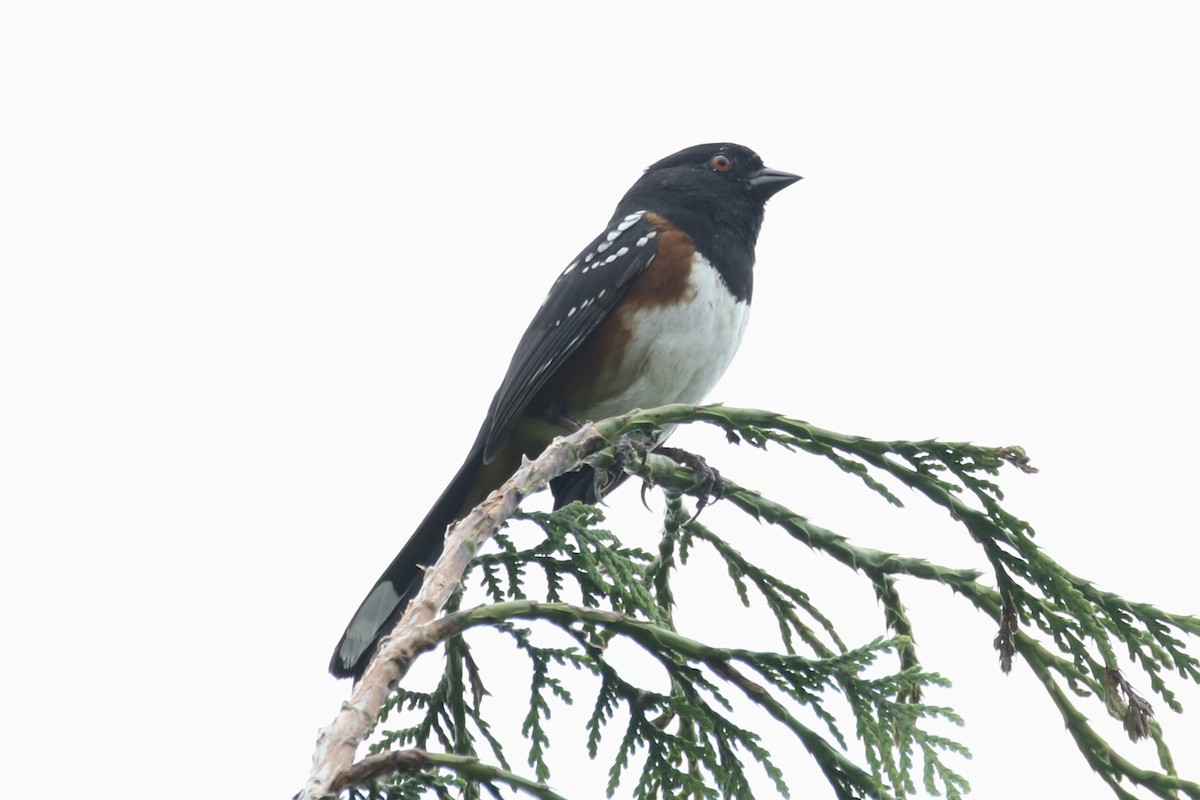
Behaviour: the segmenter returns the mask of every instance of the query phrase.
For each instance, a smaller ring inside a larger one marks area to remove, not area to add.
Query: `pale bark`
[[[323,800],[336,796],[354,763],[357,750],[376,722],[382,706],[419,655],[437,646],[439,641],[433,623],[461,580],[475,553],[514,512],[523,498],[546,487],[550,479],[576,468],[582,460],[608,444],[594,425],[586,425],[575,433],[557,440],[534,461],[524,463],[515,475],[460,521],[450,527],[442,555],[426,572],[421,589],[391,633],[384,638],[354,691],[333,722],[319,732],[310,777],[296,800]]]

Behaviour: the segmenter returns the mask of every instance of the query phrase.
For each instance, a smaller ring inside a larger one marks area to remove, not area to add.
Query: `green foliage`
[[[954,765],[967,749],[934,731],[962,722],[950,709],[924,703],[927,688],[948,686],[946,679],[922,669],[896,579],[903,576],[947,585],[994,621],[1000,670],[1021,657],[1042,682],[1084,757],[1120,798],[1134,798],[1126,783],[1160,797],[1200,797],[1200,785],[1180,778],[1148,703],[1121,670],[1120,651],[1170,709],[1180,705],[1159,674],[1167,669],[1200,683],[1200,663],[1187,652],[1181,635],[1200,633],[1200,622],[1100,591],[1061,567],[1034,543],[1034,529],[1002,508],[1003,494],[993,479],[1004,466],[1033,471],[1021,450],[939,442],[878,441],[838,434],[767,412],[719,407],[670,406],[606,421],[598,426],[609,442],[652,435],[662,426],[696,422],[718,425],[733,442],[778,446],[826,458],[895,505],[901,502],[884,481],[897,481],[945,509],[980,548],[990,567],[987,576],[861,546],[726,478],[723,499],[863,576],[879,600],[890,638],[848,645],[807,593],[739,552],[728,539],[688,516],[679,495],[696,489],[695,473],[659,455],[631,460],[608,449],[591,460],[598,469],[622,469],[666,490],[669,501],[656,553],[628,547],[602,526],[601,510],[576,504],[551,514],[519,514],[545,533],[533,546],[519,547],[501,531],[496,551],[478,556],[469,580],[481,584],[490,604],[459,611],[456,602],[445,619],[445,669],[432,692],[399,689],[386,705],[383,723],[399,715],[405,726],[377,731],[374,754],[414,747],[424,752],[429,768],[400,772],[387,781],[356,788],[354,797],[500,797],[504,786],[552,799],[549,719],[556,707],[573,704],[583,685],[591,696],[584,744],[592,758],[610,758],[608,796],[750,799],[764,776],[781,796],[791,796],[782,771],[757,730],[746,726],[747,708],[759,708],[808,752],[839,798],[900,799],[921,791],[955,800],[969,789]],[[675,630],[673,579],[701,547],[720,559],[741,602],[757,597],[777,621],[778,650],[744,650],[691,639]],[[483,625],[500,632],[529,663],[529,704],[521,727],[531,779],[514,770],[486,717],[485,665],[476,665],[464,632]],[[1159,770],[1138,767],[1116,756],[1074,704],[1081,697],[1123,720],[1131,738],[1154,737],[1159,755]],[[612,659],[611,644],[618,639],[633,643],[652,658],[658,675],[630,675]],[[853,744],[837,721],[847,716],[854,720]],[[496,766],[482,762],[481,747]]]

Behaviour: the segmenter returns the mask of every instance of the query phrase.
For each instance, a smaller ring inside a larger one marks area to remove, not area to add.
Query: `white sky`
[[[603,225],[620,195],[646,164],[694,142],[736,140],[807,179],[771,201],[760,245],[753,316],[740,356],[710,399],[777,410],[835,430],[887,438],[937,437],[1026,446],[1041,475],[1003,474],[1011,510],[1033,522],[1048,553],[1097,585],[1181,613],[1195,613],[1197,392],[1195,286],[1200,212],[1199,13],[1193,3],[840,4],[632,4],[511,6],[220,2],[197,4],[6,4],[0,23],[0,519],[5,670],[2,703],[11,795],[49,784],[109,788],[126,796],[199,796],[215,784],[252,797],[289,797],[304,781],[315,737],[349,689],[325,675],[327,657],[351,611],[459,464],[523,328],[557,272]],[[957,684],[933,699],[965,714],[975,798],[1105,796],[1023,665],[1006,679],[995,666],[992,625],[948,592],[902,583],[925,663]],[[809,459],[766,459],[687,431],[678,435],[738,482],[761,489],[859,542],[962,567],[982,563],[963,532],[913,496],[908,511],[894,511],[833,469]],[[869,587],[768,530],[741,525],[729,538],[772,559],[863,640],[881,632]],[[1190,686],[1182,719],[1154,702],[1185,776],[1200,781],[1200,689]],[[577,764],[563,732],[560,788],[582,798],[601,795],[588,778],[606,769]],[[654,523],[629,489],[612,501],[614,526],[628,519],[651,547]],[[777,756],[795,766],[794,797],[833,796],[783,744]],[[709,612],[692,630],[721,645],[738,632]],[[526,673],[495,671],[489,688],[526,687]],[[1085,710],[1116,743],[1121,735],[1093,703]],[[1123,749],[1152,766],[1150,745]]]

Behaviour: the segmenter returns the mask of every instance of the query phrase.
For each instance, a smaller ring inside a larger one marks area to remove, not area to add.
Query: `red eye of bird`
[[[723,153],[719,153],[710,158],[710,165],[714,170],[722,172],[730,170],[733,165],[733,161],[731,157]]]

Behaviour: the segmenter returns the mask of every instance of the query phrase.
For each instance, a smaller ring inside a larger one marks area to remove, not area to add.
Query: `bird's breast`
[[[673,403],[699,403],[711,391],[730,364],[740,344],[749,316],[749,303],[735,298],[714,266],[701,254],[689,248],[673,251],[684,257],[659,258],[637,281],[614,314],[603,324],[607,329],[595,340],[608,348],[598,361],[603,365],[595,385],[601,389],[572,410],[576,419],[596,420],[637,409]],[[659,253],[672,252],[664,246]]]

